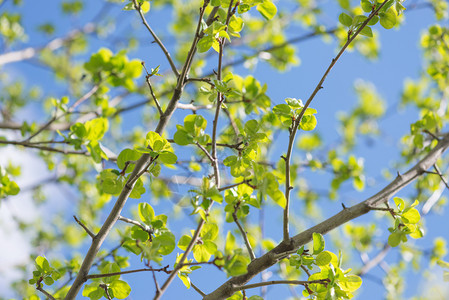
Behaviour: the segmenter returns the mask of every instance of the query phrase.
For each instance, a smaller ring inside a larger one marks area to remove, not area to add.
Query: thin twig
[[[153,232],[153,228],[152,230],[149,226],[145,226],[143,225],[139,222],[122,216],[119,216],[118,220],[137,226],[150,235],[150,239]]]
[[[205,78],[187,78],[186,82],[204,82],[212,85],[212,80],[209,78],[207,77],[203,77]]]
[[[449,185],[447,181],[443,176],[440,170],[436,164],[433,165],[435,166],[433,166],[437,174],[446,187],[447,188],[449,189]]]
[[[95,235],[89,230],[85,224],[84,224],[74,215],[73,217],[75,220],[85,231],[92,239],[95,238]]]
[[[66,150],[44,146],[40,146],[33,143],[14,141],[12,141],[0,140],[0,144],[9,145],[17,145],[22,146],[27,148],[31,148],[38,149],[44,151],[54,152],[58,153],[67,154],[80,155],[87,156],[89,155],[87,151],[76,151]]]
[[[194,289],[196,291],[203,297],[207,295],[199,289],[195,284],[192,283],[194,282],[190,282],[191,285]]]
[[[146,77],[146,81],[148,86],[150,90],[151,95],[155,103],[155,104],[160,116],[164,115],[163,114],[163,111],[156,96],[154,92],[151,84],[150,77],[151,77],[146,68],[144,63],[142,61],[142,64],[144,67],[147,74]]]
[[[165,55],[170,65],[173,72],[178,78],[179,74],[179,73],[168,51],[156,34],[149,25],[141,9],[140,4],[138,4],[136,0],[132,0],[134,4],[134,7],[139,14],[142,21],[144,25],[150,33]]]
[[[222,104],[224,100],[222,93],[218,91],[217,95],[217,99],[215,115],[213,121],[212,137],[211,154],[213,161],[214,174],[215,178],[215,183],[218,189],[220,186],[220,177],[219,166],[217,156],[216,146],[217,138],[217,131],[219,115]],[[222,72],[223,48],[226,41],[224,37],[218,39],[219,49],[218,57],[217,80],[219,81],[221,80]],[[229,24],[229,20],[232,14],[232,10],[233,0],[231,0],[228,9],[227,15],[226,26]]]
[[[391,248],[392,247],[387,244],[389,243],[385,243],[383,249],[373,258],[367,261],[364,261],[364,265],[357,275],[362,276],[369,272],[370,270],[381,263],[384,259],[388,253]]]
[[[251,180],[252,179],[248,179],[244,180],[240,182],[227,186],[222,187],[217,190],[220,192],[221,192],[225,190],[230,189],[234,187],[236,187],[243,184],[248,184]]]
[[[234,206],[234,211],[232,214],[233,219],[240,231],[251,260],[252,261],[256,259],[255,255],[248,238],[246,232],[240,223],[237,216],[237,212],[239,208],[239,203]]]
[[[113,300],[112,299],[109,293],[108,286],[108,285],[104,283],[100,283],[99,286],[99,287],[103,289],[105,293],[105,297],[109,300]]]
[[[35,288],[39,291],[44,294],[47,298],[52,300],[56,300],[56,298],[54,297],[49,293],[45,290],[43,288],[41,283],[39,282],[37,287]]]
[[[366,26],[374,16],[376,16],[381,9],[389,1],[386,0],[380,4],[367,18],[360,26],[358,29],[347,41],[336,56],[331,62],[324,74],[318,83],[299,114],[292,123],[290,130],[289,144],[288,147],[287,154],[285,158],[286,168],[286,177],[285,192],[286,204],[284,209],[283,226],[283,241],[286,242],[289,240],[289,215],[290,195],[290,191],[292,188],[290,184],[290,163],[294,140],[298,129],[302,119],[307,109],[314,98],[318,92],[321,88],[326,78],[336,63],[347,48],[351,43]]]
[[[45,124],[41,127],[33,134],[28,137],[24,142],[28,142],[39,134],[43,131],[47,129],[51,124],[61,118],[74,111],[75,108],[88,99],[98,90],[99,86],[98,84],[93,86],[90,90],[78,99],[67,111],[63,112],[58,115],[58,110],[56,110],[55,115]]]
[[[249,284],[244,286],[237,287],[236,290],[244,290],[254,288],[256,288],[269,285],[281,284],[298,285],[319,284],[327,284],[331,281],[328,279],[322,279],[318,280],[305,281],[291,280],[276,280],[257,283],[253,284]]]
[[[211,155],[202,145],[197,142],[196,141],[196,145],[203,151],[201,152],[204,152],[207,157],[211,162],[213,164],[215,164],[215,160],[214,159]]]
[[[195,231],[190,242],[178,263],[167,279],[164,283],[159,291],[156,291],[156,296],[155,294],[154,300],[160,299],[160,298],[172,281],[182,267],[182,265],[187,258],[188,255],[192,250],[196,243],[202,229],[205,223],[204,219],[202,218],[201,218]]]
[[[155,285],[156,291],[160,291],[160,288],[155,274],[156,274],[153,268],[152,270],[152,274]]]
[[[129,274],[143,272],[163,272],[169,274],[172,272],[167,269],[168,267],[167,265],[166,267],[157,269],[149,268],[145,268],[132,270],[117,272],[101,274],[97,274],[87,275],[86,277],[87,281],[89,279],[102,278],[115,276]]]
[[[187,110],[191,110],[194,112],[199,111],[197,110],[208,109],[212,109],[213,107],[213,105],[212,104],[204,105],[195,105],[191,103],[189,104],[182,103],[178,103],[177,106],[177,108]]]

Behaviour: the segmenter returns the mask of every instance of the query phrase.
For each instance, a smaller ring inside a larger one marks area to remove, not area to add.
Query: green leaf
[[[143,203],[139,203],[138,208],[139,218],[140,216],[141,221],[148,225],[150,225],[155,216],[154,210],[151,206],[151,205],[145,202]]]
[[[401,217],[405,218],[408,222],[408,223],[415,224],[419,222],[420,220],[420,214],[418,210],[414,208],[410,208],[410,209],[405,210]]]
[[[360,34],[368,37],[373,37],[373,33],[371,28],[369,26],[365,26],[360,32]]]
[[[46,272],[50,272],[51,270],[51,269],[50,265],[48,261],[45,257],[39,256],[37,258],[36,256],[35,263],[36,265],[38,270],[45,273]]]
[[[152,246],[156,248],[160,254],[164,255],[168,255],[169,254],[174,250],[176,246],[175,237],[171,232],[166,231],[160,235],[153,238],[153,242]]]
[[[210,259],[211,255],[208,251],[204,244],[197,244],[193,249],[193,255],[196,261],[199,262],[206,262]]]
[[[178,272],[178,276],[186,287],[189,289],[190,289],[191,285],[190,279],[189,277],[185,275],[180,272]]]
[[[149,238],[149,233],[143,230],[139,227],[135,225],[131,229],[131,237],[136,240],[140,240],[142,242],[146,242]]]
[[[181,250],[185,251],[187,248],[192,238],[191,237],[187,235],[183,235],[178,242],[178,246]]]
[[[250,297],[249,296],[248,300],[264,300],[261,296],[255,295],[254,295]]]
[[[191,135],[180,126],[182,128],[181,131],[178,127],[178,131],[174,134],[174,140],[176,144],[183,146],[193,143],[194,139]]]
[[[255,135],[257,132],[259,128],[259,123],[255,120],[250,120],[246,122],[244,128],[245,132],[248,136]]]
[[[93,162],[99,163],[103,160],[101,159],[106,159],[108,158],[101,148],[98,142],[94,140],[90,142],[89,142],[87,146],[86,147],[91,156],[91,158],[95,161]]]
[[[362,0],[361,2],[361,6],[364,12],[368,13],[372,11],[373,7],[372,3],[370,1],[366,0]]]
[[[206,35],[208,36],[204,36],[198,43],[198,47],[197,45],[198,51],[199,53],[203,53],[208,51],[213,45],[215,40],[216,39],[212,36]]]
[[[71,132],[72,132],[78,137],[82,139],[87,135],[87,131],[85,125],[81,123],[76,123],[70,127]]]
[[[257,5],[257,9],[264,18],[268,20],[272,19],[276,14],[277,12],[277,8],[275,4],[268,0],[264,0],[264,2]]]
[[[50,286],[51,285],[55,282],[54,281],[51,277],[44,277],[44,278],[43,280],[45,284]]]
[[[107,131],[108,130],[109,124],[108,119],[104,118],[97,118],[86,122],[84,125],[87,133],[86,134],[86,139],[92,141],[97,141],[101,139]]]
[[[273,107],[273,113],[280,116],[290,117],[292,116],[292,112],[290,106],[286,104],[280,104]]]
[[[111,292],[111,297],[114,297],[118,299],[124,299],[128,297],[131,291],[131,286],[130,288],[129,284],[124,281],[120,280],[115,280],[109,285],[109,289]]]
[[[120,272],[120,268],[117,263],[113,262],[108,262],[105,266],[101,268],[101,274],[117,273]],[[105,277],[101,280],[106,283],[110,283],[120,278],[120,275],[114,275],[116,276],[111,276]]]
[[[145,15],[145,13],[149,12],[150,8],[150,3],[149,1],[145,1],[141,4],[140,8],[141,10]]]
[[[347,27],[349,27],[351,26],[353,21],[351,17],[345,13],[341,13],[339,16],[339,22],[343,25]]]
[[[301,120],[300,127],[302,130],[309,131],[314,130],[317,124],[317,120],[315,116],[313,115],[304,115],[302,119]]]
[[[132,60],[126,64],[123,71],[126,77],[132,78],[136,78],[140,76],[142,72],[143,68],[142,62],[139,60],[136,59]]]
[[[161,137],[158,133],[151,131],[149,132],[148,132],[146,136],[146,140],[149,146],[149,147],[154,150],[152,151],[159,152],[164,150],[172,152],[172,149],[170,144],[165,138]]]
[[[325,241],[323,236],[319,233],[313,233],[313,254],[315,255],[320,253],[324,250],[325,246]]]
[[[207,251],[212,255],[214,255],[217,251],[217,245],[213,242],[209,240],[208,240],[204,242],[204,246]]]
[[[352,292],[356,291],[362,284],[362,280],[359,276],[355,275],[346,275],[344,279],[339,282],[339,286],[345,291]]]
[[[143,186],[143,182],[141,178],[139,178],[136,182],[131,193],[129,197],[132,198],[137,199],[141,198],[141,195],[145,193],[146,190],[145,189]]]
[[[121,170],[123,170],[127,162],[137,161],[141,156],[142,155],[138,152],[132,149],[125,149],[120,152],[120,153],[117,158],[117,167]],[[129,173],[133,171],[134,167],[134,163],[130,163],[126,169],[126,173]]]
[[[16,195],[20,192],[20,188],[15,181],[10,181],[7,185],[3,187],[3,191],[8,195]]]
[[[236,276],[241,275],[247,273],[247,267],[249,263],[249,259],[243,255],[237,254],[230,261],[226,267],[226,269],[231,276]]]
[[[365,183],[364,176],[362,175],[358,176],[355,176],[353,180],[353,184],[356,189],[360,191],[364,189]]]
[[[380,24],[386,29],[390,29],[394,27],[397,21],[396,12],[395,13],[394,9],[390,8],[385,12],[379,13],[380,20]]]
[[[405,201],[403,199],[398,197],[394,197],[393,200],[394,201],[396,206],[400,211],[404,210],[405,206]]]
[[[228,232],[226,237],[225,250],[225,254],[230,254],[236,246],[235,236],[229,231]]]
[[[97,300],[103,297],[104,295],[104,289],[100,288],[98,282],[94,282],[92,283],[84,286],[84,288],[82,294],[82,296],[89,297],[90,299],[91,300]]]
[[[273,190],[269,191],[269,195],[272,200],[278,205],[282,208],[285,208],[286,204],[286,199],[284,193],[283,193],[278,189]]]
[[[447,262],[442,260],[438,260],[436,261],[437,265],[438,265],[443,268],[449,269],[449,262]]]
[[[215,240],[218,235],[219,231],[218,225],[214,223],[206,223],[203,227],[202,232],[201,230],[201,236],[203,240],[211,240],[211,241]]]
[[[330,265],[328,264],[332,261],[332,257],[329,251],[323,251],[317,255],[315,259],[316,261],[316,265],[319,266],[325,266]]]
[[[391,247],[395,247],[399,245],[402,239],[403,234],[400,232],[394,232],[390,234],[388,238],[388,243]]]
[[[162,163],[167,164],[175,164],[177,161],[177,157],[174,153],[167,151],[164,152],[159,154],[159,159]]]

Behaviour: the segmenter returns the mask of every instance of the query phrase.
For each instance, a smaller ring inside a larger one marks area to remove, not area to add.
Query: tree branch
[[[95,236],[87,227],[84,223],[83,223],[74,215],[73,217],[78,224],[82,227],[89,236],[93,239]]]
[[[162,272],[169,273],[171,272],[167,270],[168,265],[167,267],[157,269],[149,268],[145,268],[132,270],[117,272],[101,274],[96,274],[88,275],[86,276],[86,280],[100,278],[110,277],[119,275],[132,274],[132,273],[145,272],[151,271],[152,272]]]
[[[325,234],[334,229],[349,221],[367,213],[371,210],[370,207],[377,207],[388,202],[389,199],[399,191],[421,175],[435,163],[449,147],[449,135],[447,132],[441,141],[426,155],[415,165],[405,173],[397,177],[381,191],[360,203],[341,211],[335,215],[313,227],[312,227],[293,237],[287,242],[283,241],[273,249],[250,263],[247,268],[247,273],[242,275],[233,277],[205,297],[204,300],[214,300],[225,299],[230,296],[241,287],[262,271],[274,265],[283,254],[294,251],[312,240],[313,233]]]
[[[74,151],[61,149],[38,145],[34,143],[22,142],[14,141],[0,140],[0,144],[7,145],[17,145],[22,146],[27,148],[31,148],[38,149],[44,151],[55,152],[57,153],[79,155],[87,156],[89,155],[87,151]]]
[[[279,284],[299,285],[318,284],[326,284],[330,282],[330,280],[328,279],[322,279],[318,280],[305,281],[291,280],[285,280],[269,281],[252,284],[247,285],[239,287],[238,290],[243,290],[265,286]]]
[[[39,282],[37,287],[35,288],[39,291],[45,295],[48,299],[52,300],[56,300],[56,298],[54,297],[49,293],[45,290],[43,289],[42,284],[43,283]]]
[[[289,239],[289,215],[290,195],[290,191],[292,188],[290,184],[290,163],[294,140],[299,126],[306,110],[318,92],[321,88],[327,76],[341,56],[350,44],[358,35],[374,16],[376,16],[382,7],[386,4],[388,0],[386,0],[380,4],[375,11],[371,12],[371,13],[358,29],[347,41],[341,49],[335,58],[333,58],[331,63],[328,67],[321,79],[310,96],[299,114],[293,122],[290,128],[289,145],[288,144],[287,156],[285,157],[286,169],[286,178],[285,191],[286,205],[284,209],[283,226],[283,239],[286,243]]]
[[[232,214],[233,219],[240,231],[246,247],[250,257],[251,261],[252,261],[256,258],[254,252],[248,239],[246,231],[244,229],[240,223],[237,216],[237,212],[239,208],[239,204],[238,204],[234,206],[234,211]]]
[[[138,4],[136,0],[132,0],[134,4],[134,7],[139,14],[142,21],[144,25],[150,33],[163,52],[167,59],[169,63],[174,74],[178,77],[179,73],[170,55],[170,54],[156,34],[149,25],[141,9],[140,8],[140,4]]]
[[[191,285],[194,289],[196,291],[203,297],[207,295],[192,283],[194,282],[190,282]]]
[[[146,81],[148,86],[150,90],[151,95],[155,103],[157,109],[159,113],[159,116],[161,116],[163,115],[163,111],[157,98],[153,90],[150,79],[151,75],[146,68],[144,62],[142,62],[142,66],[143,66],[147,74],[146,77]]]
[[[28,142],[39,134],[43,131],[47,129],[52,123],[61,118],[74,111],[75,108],[88,99],[98,90],[99,86],[98,84],[93,86],[90,90],[81,97],[66,111],[58,115],[58,113],[56,110],[54,117],[51,118],[47,123],[40,127],[38,131],[28,137],[24,142]]]
[[[373,258],[367,261],[364,261],[364,265],[357,275],[362,276],[369,272],[370,270],[382,262],[388,253],[391,248],[392,247],[387,244],[389,243],[386,243],[381,251]]]
[[[153,233],[153,228],[152,230],[149,226],[145,226],[143,225],[139,222],[122,216],[119,216],[118,220],[137,226],[150,235],[150,239],[151,241],[151,236]]]
[[[137,179],[135,178],[140,172],[146,168],[147,164],[151,159],[150,154],[143,154],[137,162],[133,171],[131,174],[127,183],[118,197],[115,204],[100,230],[93,240],[89,249],[85,256],[82,264],[75,280],[65,298],[65,300],[71,300],[75,299],[84,282],[86,281],[86,277],[102,244],[118,219],[123,208],[132,191],[133,185]],[[171,99],[164,113],[160,118],[159,122],[155,130],[158,134],[162,134],[175,110],[182,94],[186,79],[196,50],[197,44],[201,36],[201,23],[208,1],[200,10],[200,14],[194,38],[181,74],[178,78],[177,84]],[[213,21],[215,14],[219,9],[215,6],[206,22],[209,26]],[[162,287],[160,295],[162,295],[164,291],[173,279],[172,277],[165,287]]]

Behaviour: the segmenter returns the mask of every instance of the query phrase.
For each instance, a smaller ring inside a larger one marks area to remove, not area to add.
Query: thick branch
[[[287,243],[283,241],[272,250],[250,263],[247,268],[248,272],[243,275],[233,277],[204,298],[206,300],[214,300],[225,299],[237,291],[255,276],[264,270],[274,265],[283,254],[293,251],[311,241],[313,233],[318,233],[325,234],[334,229],[349,221],[367,213],[371,210],[371,207],[377,207],[387,203],[391,197],[414,180],[421,175],[435,163],[449,147],[449,134],[446,134],[442,140],[422,159],[414,166],[405,173],[396,177],[392,182],[379,192],[371,197],[360,203],[351,207],[344,209],[339,213],[315,226],[291,238]]]

